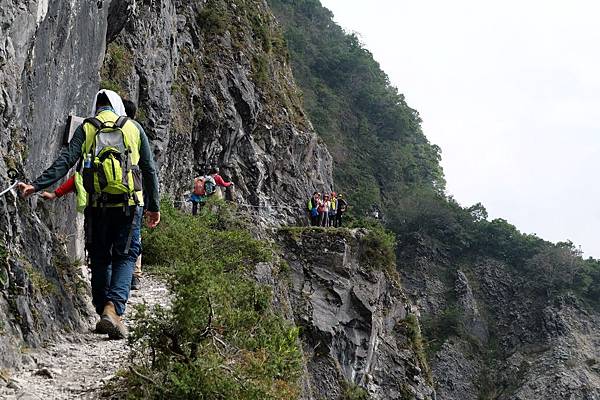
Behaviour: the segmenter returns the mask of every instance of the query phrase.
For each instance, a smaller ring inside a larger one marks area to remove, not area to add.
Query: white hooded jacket
[[[125,108],[122,100],[120,96],[116,92],[105,89],[101,89],[96,95],[93,104],[92,115],[95,115],[97,107],[98,96],[103,93],[107,96],[116,114],[120,116],[126,116]]]

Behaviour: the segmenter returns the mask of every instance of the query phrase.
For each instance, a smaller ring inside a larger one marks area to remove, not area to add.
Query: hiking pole
[[[12,168],[7,171],[7,175],[11,181],[12,183],[10,186],[1,192],[0,193],[0,197],[4,195],[12,190],[16,188],[19,183],[19,180],[17,179],[19,174],[17,170],[13,168]]]

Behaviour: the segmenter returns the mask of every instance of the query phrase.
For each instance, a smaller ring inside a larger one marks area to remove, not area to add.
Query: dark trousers
[[[143,211],[141,207],[132,206],[127,214],[122,207],[90,208],[86,209],[87,242],[87,247],[90,260],[92,276],[91,280],[92,292],[92,300],[97,313],[101,315],[105,305],[108,301],[112,302],[118,315],[124,314],[130,291],[130,286],[136,260],[141,251],[141,240],[140,231]],[[129,242],[129,250],[125,250]]]
[[[328,226],[332,227],[336,227],[337,225],[336,226],[337,217],[337,213],[334,213],[330,212],[329,215],[329,222]]]
[[[338,211],[336,214],[335,219],[335,227],[341,227],[342,225],[342,221],[343,213]]]
[[[313,215],[310,213],[309,212],[309,217],[311,226],[319,226],[320,221],[320,217],[319,214],[315,215]]]

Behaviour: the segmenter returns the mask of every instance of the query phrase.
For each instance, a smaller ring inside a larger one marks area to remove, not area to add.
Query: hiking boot
[[[123,323],[121,317],[118,316],[115,310],[113,303],[109,301],[105,306],[100,320],[96,326],[96,331],[107,333],[110,339],[123,339],[127,337],[127,329]]]
[[[134,275],[133,277],[132,275],[131,286],[131,290],[140,290],[141,288],[141,281],[139,277]]]
[[[98,334],[108,334],[108,330],[107,332],[106,327],[107,324],[101,319],[96,323],[95,329],[93,332],[93,333]]]

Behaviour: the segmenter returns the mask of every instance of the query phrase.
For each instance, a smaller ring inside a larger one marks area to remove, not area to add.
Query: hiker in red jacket
[[[219,188],[221,187],[225,188],[224,194],[220,189],[219,197],[220,198],[224,198],[231,201],[233,200],[233,182],[226,182],[219,173],[219,169],[215,167],[210,170],[209,175],[213,177],[215,183]]]
[[[67,194],[75,191],[75,177],[71,176],[69,179],[53,192],[43,191],[40,196],[46,200],[53,200],[62,197]]]

